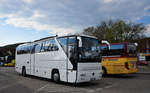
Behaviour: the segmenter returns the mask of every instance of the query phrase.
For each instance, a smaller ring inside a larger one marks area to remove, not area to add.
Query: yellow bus
[[[103,75],[110,74],[125,74],[136,73],[138,71],[137,66],[137,60],[136,49],[136,45],[133,43],[112,43],[111,45],[110,43],[110,48],[108,51],[107,46],[108,45],[102,45],[101,48],[103,52],[102,53],[102,71]]]

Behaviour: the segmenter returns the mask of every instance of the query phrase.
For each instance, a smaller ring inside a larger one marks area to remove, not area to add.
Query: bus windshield
[[[82,47],[79,47],[79,62],[100,62],[101,58],[100,56],[100,52],[99,41],[97,39],[86,37],[81,37],[82,43]]]
[[[107,46],[106,45],[102,45],[101,48],[102,52],[102,56],[136,56],[136,46],[132,43],[127,43],[129,44],[125,43],[127,44],[122,43],[118,44],[120,43],[116,44],[111,44],[110,49],[108,50],[106,50]]]
[[[113,56],[114,54],[114,56],[119,55],[123,55],[124,47],[124,45],[122,44],[113,44],[115,45],[111,45],[110,48],[109,52],[109,56]]]

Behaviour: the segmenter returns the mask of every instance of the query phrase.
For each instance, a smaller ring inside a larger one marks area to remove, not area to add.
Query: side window
[[[54,39],[50,39],[52,40],[48,40],[41,43],[41,50],[39,51],[43,52],[52,51],[57,51],[58,49],[58,47]]]
[[[48,40],[41,43],[39,43],[35,45],[35,53],[43,52],[52,51],[57,51],[58,49],[58,47],[55,41],[56,40],[50,39],[52,40]]]
[[[50,42],[49,41],[46,41],[44,47],[44,51],[51,51],[49,50]]]
[[[17,49],[17,54],[21,54],[21,48],[19,46]]]
[[[50,42],[49,47],[49,51],[57,51],[58,49],[58,47],[54,39],[53,39],[48,42]]]
[[[76,41],[76,37],[69,37],[68,44],[76,44],[77,40]]]
[[[27,46],[25,51],[27,52],[25,53],[30,53],[30,46]]]
[[[18,54],[24,54],[24,46],[23,48],[22,46],[18,48],[17,53]]]
[[[35,48],[35,53],[39,53],[41,49],[41,44],[40,43],[36,45]]]
[[[24,52],[23,47],[21,47],[20,52],[20,54],[23,54]]]
[[[44,52],[45,50],[44,51],[45,46],[45,42],[43,42],[39,45],[41,45],[41,49],[40,52]]]
[[[28,50],[27,46],[26,46],[23,48],[24,52],[22,53],[27,54]]]
[[[30,53],[31,48],[29,47],[31,46],[22,46],[17,49],[17,54],[26,54]]]
[[[61,46],[67,54],[67,38],[66,37],[64,38],[58,38],[58,40]]]
[[[35,45],[31,45],[30,51],[31,53],[35,53]]]

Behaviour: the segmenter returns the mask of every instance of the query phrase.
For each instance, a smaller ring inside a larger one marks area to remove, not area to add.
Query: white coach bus
[[[59,37],[57,36],[45,38],[28,43],[20,45],[16,48],[16,62],[15,67],[16,71],[20,73],[24,76],[28,75],[32,75],[51,79],[56,82],[61,81],[73,83],[87,82],[88,81],[101,79],[102,75],[101,73],[102,71],[101,63],[100,46],[99,41],[95,38],[90,36],[78,35],[69,35],[67,36],[63,36]]]

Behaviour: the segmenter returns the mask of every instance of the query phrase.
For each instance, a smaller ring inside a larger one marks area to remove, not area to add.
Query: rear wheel
[[[53,77],[52,78],[54,82],[59,82],[60,80],[60,76],[58,72],[54,72],[53,75]]]
[[[26,74],[26,70],[24,66],[22,69],[22,76],[24,76],[25,78]]]
[[[102,74],[103,76],[107,75],[107,72],[105,68],[103,66],[102,69]]]

